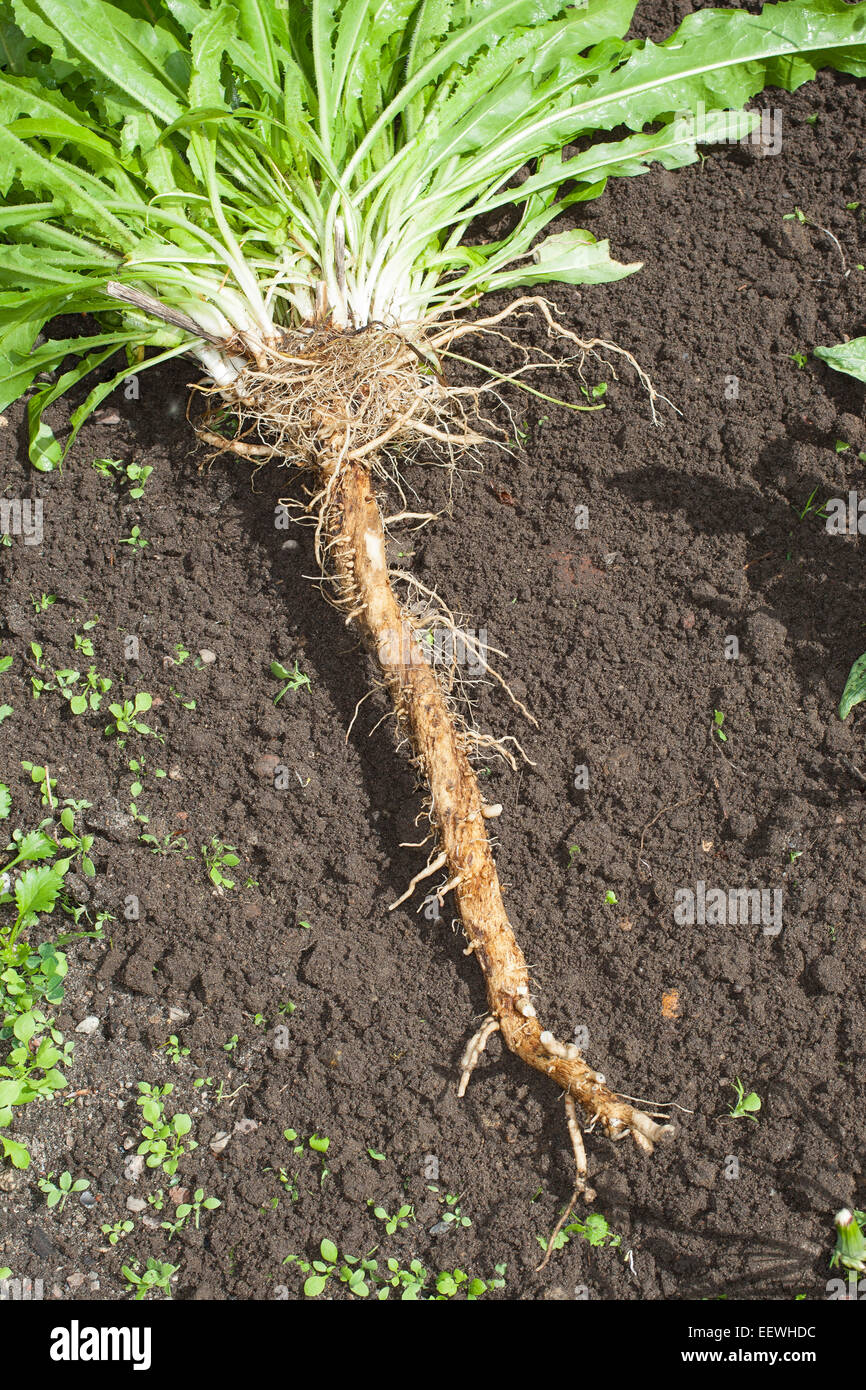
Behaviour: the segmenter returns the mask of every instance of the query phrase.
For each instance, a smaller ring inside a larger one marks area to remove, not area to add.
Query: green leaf
[[[839,718],[844,721],[855,706],[866,699],[866,652],[854,662],[849,675],[841,699],[839,709]]]
[[[325,1288],[327,1281],[327,1276],[319,1275],[311,1275],[306,1280],[304,1284],[303,1289],[305,1296],[310,1298],[318,1296]]]
[[[53,432],[45,422],[41,420],[41,409],[39,403],[44,393],[37,393],[28,403],[29,439],[29,450],[31,462],[37,470],[45,472],[53,471],[60,463],[62,458],[62,449]]]
[[[43,866],[38,868],[28,869],[17,879],[15,886],[15,897],[20,916],[26,921],[32,919],[38,913],[52,911],[62,884],[62,878],[53,867]]]
[[[323,1260],[332,1265],[336,1263],[339,1257],[337,1246],[330,1239],[323,1239],[320,1245],[320,1252]]]
[[[13,1032],[15,1037],[20,1041],[26,1044],[37,1030],[38,1025],[36,1019],[33,1014],[28,1012],[17,1016],[13,1023]]]
[[[30,1163],[30,1155],[25,1146],[0,1134],[0,1145],[3,1149],[4,1154],[16,1169],[26,1169]]]
[[[16,861],[32,861],[51,857],[57,853],[57,844],[46,834],[40,830],[28,832],[17,845]]]
[[[11,795],[8,787],[4,784],[0,783],[0,820],[7,819],[11,810]]]
[[[553,280],[572,284],[608,282],[618,280],[640,269],[642,263],[621,264],[610,259],[608,241],[597,242],[590,232],[575,230],[546,237],[532,252],[525,265],[510,272],[502,272],[491,276],[489,282],[496,289],[519,285],[528,287]]]
[[[627,39],[632,0],[288,0],[5,0],[0,96],[0,410],[29,391],[28,424],[34,466],[57,469],[90,414],[129,374],[187,352],[219,383],[233,379],[229,340],[310,322],[320,285],[325,285],[333,326],[418,322],[448,306],[473,304],[484,291],[552,283],[603,283],[633,272],[584,231],[547,228],[571,205],[601,195],[607,179],[690,164],[704,141],[739,138],[755,121],[742,107],[767,85],[793,90],[825,66],[859,77],[866,73],[863,6],[838,0],[786,0],[762,8],[699,9],[662,43]],[[160,349],[92,388],[63,433],[45,419],[50,407],[122,346]],[[38,334],[58,315],[90,315],[97,331],[79,339],[39,343]],[[107,284],[118,278],[158,299],[183,328],[107,294]],[[479,217],[514,208],[507,232],[487,241],[476,235]],[[345,233],[344,276],[336,273],[338,223]]]
[[[861,337],[830,347],[814,347],[814,356],[824,361],[835,370],[853,377],[860,382],[866,383],[866,337]]]

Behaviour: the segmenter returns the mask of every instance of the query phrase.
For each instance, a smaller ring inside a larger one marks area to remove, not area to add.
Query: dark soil
[[[2,433],[4,495],[44,498],[44,544],[3,547],[3,652],[16,658],[0,689],[15,714],[0,725],[0,778],[13,788],[12,825],[31,826],[45,813],[19,762],[48,763],[60,795],[88,799],[97,878],[75,883],[89,909],[113,913],[103,941],[77,941],[59,1026],[76,1040],[69,1102],[27,1107],[12,1131],[34,1154],[30,1170],[0,1169],[0,1264],[45,1282],[46,1296],[124,1298],[121,1265],[153,1255],[176,1264],[182,1298],[298,1299],[303,1277],[285,1256],[311,1257],[326,1236],[344,1252],[490,1276],[506,1263],[505,1298],[824,1298],[837,1207],[866,1204],[862,1163],[866,953],[862,706],[842,725],[835,710],[851,663],[866,646],[859,537],[830,535],[807,505],[863,487],[863,386],[792,354],[866,332],[862,206],[866,129],[862,85],[828,74],[793,96],[768,94],[782,114],[783,151],[770,157],[751,145],[716,149],[694,168],[618,182],[574,217],[646,269],[615,286],[552,292],[570,326],[627,345],[680,410],[657,428],[628,367],[609,386],[601,412],[581,415],[514,394],[523,446],[457,478],[451,515],[405,541],[415,572],[509,654],[508,679],[540,720],[532,730],[492,688],[475,691],[480,727],[519,737],[534,764],[515,774],[495,760],[481,766],[490,799],[502,801],[498,858],[514,928],[532,965],[541,1015],[560,1036],[588,1028],[587,1056],[624,1092],[677,1105],[678,1138],[650,1159],[595,1135],[586,1140],[597,1204],[623,1245],[595,1250],[577,1236],[539,1273],[540,1246],[571,1192],[571,1155],[557,1091],[492,1041],[463,1101],[455,1097],[459,1057],[485,1006],[481,975],[446,916],[431,922],[412,904],[387,912],[423,861],[411,848],[421,798],[377,693],[345,733],[372,671],[367,656],[316,587],[310,530],[275,528],[275,503],[298,483],[222,455],[205,472],[184,414],[191,370],[175,363],[141,376],[139,401],[116,392],[81,434],[62,474],[30,470],[20,407]],[[95,663],[126,696],[143,689],[159,698],[149,721],[165,741],[135,736],[124,750],[104,735],[107,712],[72,718],[58,694],[30,699],[31,640],[41,643],[48,667],[80,666],[72,636],[95,613]],[[169,1110],[189,1111],[198,1145],[172,1177],[124,1177],[141,1130],[136,1083],[171,1083]],[[697,885],[783,890],[783,927],[677,925],[674,894]],[[171,1240],[149,1205],[120,1246],[108,1248],[98,1226],[130,1217],[125,1202],[174,1184],[218,1197],[223,1205]],[[97,1205],[48,1210],[37,1177],[65,1170],[89,1178]],[[154,468],[140,502],[89,466],[103,456]],[[237,888],[217,892],[200,851],[215,838],[238,849]],[[447,501],[445,471],[413,465],[407,479],[427,507]],[[389,1236],[367,1202],[413,1205],[417,1221]],[[763,1100],[758,1120],[729,1118],[737,1076]],[[669,33],[686,5],[642,5],[647,33]],[[130,818],[130,758],[144,756],[143,826]],[[275,657],[311,680],[276,704]],[[294,1152],[285,1129],[330,1138],[328,1153]],[[457,1194],[470,1225],[441,1227],[444,1194]],[[578,380],[562,372],[545,389],[580,403]],[[142,831],[189,846],[158,856],[138,839]],[[188,1053],[173,1064],[162,1045],[174,1033]],[[481,349],[505,365],[511,350],[492,341]],[[38,615],[29,598],[46,592],[58,602]],[[100,1021],[92,1037],[72,1031],[89,1015]],[[124,659],[129,634],[140,639],[138,662]],[[137,524],[149,546],[121,545]],[[589,506],[589,529],[575,529],[577,506]],[[232,1135],[218,1156],[209,1147],[219,1130]],[[173,667],[176,643],[192,655]],[[785,220],[797,205],[812,221]]]

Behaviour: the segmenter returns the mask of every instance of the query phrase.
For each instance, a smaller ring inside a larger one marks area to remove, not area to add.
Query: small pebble
[[[215,663],[217,659],[216,653],[208,649],[201,649],[198,653],[199,658],[204,665],[209,665]]]
[[[143,1199],[130,1196],[126,1198],[126,1209],[131,1212],[136,1214],[141,1212],[146,1208],[147,1202]]]
[[[452,1228],[449,1224],[444,1222],[440,1222],[429,1228],[429,1234],[436,1236],[447,1233]]]
[[[75,1032],[87,1036],[92,1036],[98,1031],[100,1022],[99,1017],[91,1015],[84,1018],[75,1028]]]
[[[80,1193],[80,1204],[88,1208],[92,1207],[96,1205],[96,1199],[92,1192],[85,1190]]]
[[[145,1162],[143,1155],[133,1154],[128,1157],[124,1166],[124,1178],[128,1181],[137,1182],[144,1172]]]

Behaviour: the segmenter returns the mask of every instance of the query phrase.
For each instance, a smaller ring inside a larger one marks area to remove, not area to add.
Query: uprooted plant
[[[608,177],[693,164],[700,143],[744,138],[759,120],[741,108],[767,83],[794,89],[824,65],[862,76],[866,69],[866,5],[815,0],[692,14],[664,44],[625,39],[636,4],[625,0],[294,0],[283,6],[260,0],[4,0],[6,65],[0,88],[2,210],[0,408],[27,391],[31,454],[37,468],[57,467],[89,414],[128,373],[184,353],[201,363],[199,439],[260,465],[272,460],[305,470],[312,480],[306,508],[330,596],[369,641],[427,792],[430,856],[401,899],[438,875],[437,901],[453,891],[468,944],[484,975],[490,1012],[462,1057],[461,1096],[491,1034],[562,1088],[577,1168],[576,1192],[590,1198],[579,1119],[649,1151],[667,1128],[611,1090],[573,1045],[559,1042],[537,1017],[528,967],[505,911],[486,824],[502,809],[485,804],[471,762],[479,747],[515,754],[459,713],[454,667],[440,676],[423,648],[432,621],[453,625],[432,591],[387,563],[386,540],[391,527],[433,519],[406,507],[384,520],[376,493],[411,460],[455,464],[466,450],[508,434],[495,423],[497,393],[567,359],[577,373],[592,355],[631,364],[656,410],[660,397],[626,348],[573,332],[533,286],[611,281],[640,268],[611,260],[607,243],[578,228],[544,234],[556,215],[601,193]],[[527,350],[522,366],[500,373],[475,363],[459,348],[470,335],[500,335],[529,311],[542,316],[552,352]],[[48,406],[120,347],[128,354],[123,370],[92,388],[61,447],[44,418]],[[36,341],[48,320],[75,311],[98,329],[67,340]],[[483,292],[527,290],[497,312],[467,317]],[[505,216],[511,229],[491,240],[478,239],[476,218]]]

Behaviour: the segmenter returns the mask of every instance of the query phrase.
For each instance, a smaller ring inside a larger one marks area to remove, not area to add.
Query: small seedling
[[[57,601],[56,595],[43,593],[38,597],[30,595],[36,613],[44,612]]]
[[[39,787],[42,805],[50,807],[53,812],[55,806],[54,794],[57,784],[56,778],[50,777],[47,766],[34,764],[28,761],[21,761],[21,768],[30,775],[31,781]]]
[[[153,471],[153,467],[131,463],[126,466],[126,477],[130,485],[129,496],[133,499],[138,499],[143,495],[145,483]]]
[[[134,1224],[130,1219],[123,1221],[117,1221],[112,1224],[102,1224],[100,1228],[101,1232],[107,1237],[110,1245],[116,1246],[121,1239],[125,1239],[133,1230]]]
[[[74,649],[89,659],[93,657],[96,652],[91,638],[86,635],[99,623],[99,619],[96,615],[94,618],[86,621],[82,626],[82,630],[74,633],[73,639]]]
[[[69,1170],[59,1175],[57,1186],[51,1180],[54,1176],[53,1172],[48,1173],[46,1177],[38,1180],[38,1186],[46,1195],[48,1208],[58,1207],[61,1214],[70,1195],[87,1190],[90,1186],[90,1181],[84,1178],[73,1180]]]
[[[447,1209],[441,1216],[442,1223],[448,1225],[453,1224],[457,1226],[466,1228],[472,1225],[471,1220],[462,1214],[460,1204],[460,1196],[455,1194],[447,1194],[439,1201],[444,1201]]]
[[[725,719],[725,714],[718,710],[713,710],[713,732],[722,743],[727,742],[728,735],[723,731],[723,726]]]
[[[796,352],[796,353],[789,354],[790,359],[794,362],[798,369],[802,369],[807,365],[808,359],[808,354]]]
[[[386,1209],[380,1206],[375,1206],[373,1212],[374,1216],[385,1223],[386,1232],[390,1235],[399,1230],[406,1229],[410,1223],[416,1220],[413,1205],[403,1204],[393,1215],[389,1215]],[[373,1206],[373,1199],[368,1199],[367,1206]]]
[[[188,841],[176,831],[165,835],[161,841],[155,836],[149,833],[139,836],[140,841],[148,846],[151,853],[165,855],[175,852],[183,852],[189,850]]]
[[[221,1206],[220,1200],[213,1197],[205,1198],[203,1189],[199,1188],[195,1191],[191,1202],[179,1204],[176,1209],[174,1222],[164,1222],[160,1225],[169,1232],[169,1240],[182,1229],[193,1215],[195,1228],[200,1230],[200,1216],[202,1210],[213,1210]]]
[[[577,1220],[566,1225],[556,1233],[552,1246],[552,1250],[560,1250],[569,1243],[572,1236],[576,1235],[587,1241],[590,1246],[616,1248],[621,1246],[622,1236],[612,1231],[606,1219],[601,1213],[592,1213],[583,1221]],[[546,1252],[551,1240],[541,1235],[537,1235],[538,1243]]]
[[[311,684],[309,677],[301,672],[296,660],[292,671],[290,671],[278,661],[273,661],[270,666],[270,673],[275,679],[287,682],[274,699],[273,704],[277,704],[289,690],[296,691],[305,687],[309,688]]]
[[[60,818],[61,826],[67,833],[59,839],[59,845],[69,852],[70,861],[80,856],[80,864],[82,872],[86,877],[91,878],[95,877],[96,870],[89,853],[93,845],[95,837],[91,834],[77,835],[74,826],[74,813],[71,807],[67,806],[61,812]],[[54,867],[60,869],[60,862]]]
[[[605,894],[605,903],[608,905],[618,905],[618,899],[613,890],[608,890]]]
[[[234,889],[236,885],[235,880],[230,878],[224,873],[225,869],[233,868],[241,862],[235,847],[219,841],[218,837],[213,837],[209,846],[202,846],[202,852],[210,879],[218,889]]]
[[[136,1103],[141,1108],[143,1117],[147,1122],[142,1129],[143,1139],[135,1152],[146,1156],[145,1161],[149,1168],[161,1167],[164,1172],[170,1176],[176,1173],[180,1158],[198,1147],[197,1142],[191,1138],[184,1142],[192,1127],[191,1117],[183,1113],[175,1113],[169,1121],[165,1114],[163,1099],[173,1091],[173,1085],[169,1083],[162,1087],[152,1087],[146,1083],[138,1083],[138,1088],[142,1093]]]
[[[794,508],[801,523],[808,516],[813,515],[825,521],[829,518],[825,508],[813,501],[818,491],[818,485],[813,490],[803,507],[799,512]]]
[[[147,692],[138,692],[133,699],[109,705],[109,710],[115,722],[107,726],[105,731],[107,735],[115,735],[119,740],[124,739],[129,733],[134,732],[144,735],[152,735],[156,732],[138,717],[149,711],[153,703],[153,696]]]
[[[168,1058],[175,1065],[179,1064],[182,1058],[190,1055],[190,1048],[180,1046],[177,1035],[170,1035],[169,1039],[161,1045],[161,1050],[165,1051]]]
[[[139,1277],[138,1271],[140,1267],[137,1261],[128,1266],[123,1267],[122,1273],[127,1283],[127,1291],[134,1291],[135,1300],[140,1301],[146,1298],[152,1290],[161,1290],[168,1300],[172,1297],[170,1284],[180,1267],[148,1257],[145,1273]]]
[[[754,1091],[746,1094],[744,1087],[738,1076],[734,1083],[729,1083],[736,1092],[737,1098],[735,1103],[729,1112],[729,1116],[733,1118],[749,1117],[757,1122],[756,1114],[761,1108],[761,1099]]]
[[[132,529],[129,537],[120,539],[119,543],[128,545],[136,549],[142,549],[147,547],[150,543],[142,536],[139,525],[135,525]]]
[[[120,460],[116,460],[105,458],[99,458],[91,460],[91,465],[101,476],[112,480],[123,472],[123,464]]]

